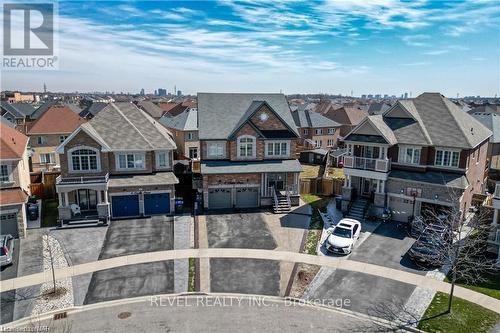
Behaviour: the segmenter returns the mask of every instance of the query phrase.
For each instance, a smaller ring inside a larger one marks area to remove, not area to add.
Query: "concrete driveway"
[[[174,265],[172,260],[164,262],[159,262],[126,266],[114,269],[105,270],[93,273],[84,304],[90,304],[110,300],[155,294],[172,293],[174,289]],[[100,260],[125,255],[173,249],[174,240],[173,231],[173,217],[161,216],[155,216],[150,218],[121,220],[112,221],[109,226],[99,258]]]
[[[9,322],[13,320],[14,307],[16,294],[14,290],[11,291],[0,293],[0,323],[3,324]],[[1,267],[0,272],[0,280],[4,280],[11,279],[17,277],[18,269],[20,244],[19,239],[14,239],[14,247],[12,265]]]
[[[289,214],[275,214],[265,211],[259,211],[240,213],[228,212],[206,215],[204,219],[206,227],[206,246],[216,248],[238,248],[299,251],[304,233],[307,229],[310,218],[310,212],[307,208],[301,207]],[[269,295],[283,295],[292,272],[293,264],[270,260],[244,259],[227,259],[211,258],[208,263],[209,269],[209,284],[211,292],[222,292]]]

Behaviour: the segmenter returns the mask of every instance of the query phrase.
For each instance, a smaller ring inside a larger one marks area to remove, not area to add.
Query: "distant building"
[[[182,96],[182,91],[181,90],[177,90],[177,96]]]
[[[363,99],[366,99],[368,97],[366,96],[368,95],[365,94],[361,95],[362,100]]]
[[[158,96],[166,96],[167,94],[167,90],[162,88],[158,88]]]
[[[9,103],[33,103],[35,100],[35,96],[32,94],[22,94],[19,92],[6,92],[3,97],[3,100],[7,101]]]
[[[140,95],[144,96],[145,95],[145,91],[143,87],[140,91]]]
[[[408,99],[408,94],[406,91],[404,94],[404,99]]]

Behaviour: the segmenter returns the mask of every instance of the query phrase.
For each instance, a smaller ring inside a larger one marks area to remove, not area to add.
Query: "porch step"
[[[105,226],[107,225],[97,219],[90,219],[86,220],[73,220],[63,224],[62,226],[58,225],[56,229],[70,229],[79,228],[98,227]]]

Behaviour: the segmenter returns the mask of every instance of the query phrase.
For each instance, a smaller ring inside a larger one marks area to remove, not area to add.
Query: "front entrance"
[[[366,197],[371,197],[372,193],[376,192],[377,184],[377,180],[366,178],[360,178],[360,182],[361,196]]]
[[[95,190],[85,189],[81,189],[77,190],[77,198],[80,209],[82,211],[96,210],[97,208],[97,193]]]
[[[268,187],[274,187],[276,191],[281,191],[285,189],[286,183],[286,174],[284,173],[270,173],[268,174],[267,175],[268,183]]]

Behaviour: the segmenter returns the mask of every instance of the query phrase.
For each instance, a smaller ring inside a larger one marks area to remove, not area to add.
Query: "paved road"
[[[4,323],[9,322],[13,320],[13,316],[15,300],[16,295],[15,290],[0,293],[0,323]],[[19,239],[15,239],[14,242],[13,261],[11,266],[5,266],[0,269],[0,280],[4,280],[11,279],[17,277],[18,269],[20,244]]]
[[[226,259],[212,258],[210,262],[210,290],[213,292],[279,295],[280,289],[280,265],[278,261],[273,261],[253,259]],[[254,213],[213,214],[206,216],[206,221],[209,247],[218,248],[245,248],[274,250],[277,244],[261,213]]]
[[[159,299],[152,303],[150,299],[134,303],[87,310],[80,312],[68,312],[68,318],[52,322],[55,331],[65,325],[71,327],[71,332],[77,333],[104,332],[170,332],[174,333],[211,332],[240,332],[244,333],[255,332],[351,332],[360,327],[364,329],[372,325],[367,319],[362,318],[319,307],[293,305],[279,300],[267,299],[224,297],[209,297],[200,296],[191,298],[163,298],[161,304]],[[50,319],[38,323],[42,325],[47,325]]]
[[[160,262],[131,265],[94,272],[83,304],[90,304],[105,301],[139,296],[173,292],[174,284],[174,266],[173,261]],[[112,221],[108,228],[105,240],[99,258],[101,260],[120,256],[173,249],[174,244],[173,229],[173,217],[156,216],[151,218]]]

